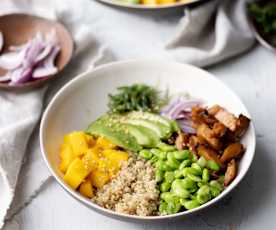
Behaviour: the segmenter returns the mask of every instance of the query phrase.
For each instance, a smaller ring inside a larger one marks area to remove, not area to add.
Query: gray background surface
[[[276,186],[275,182],[276,174],[276,98],[276,55],[257,46],[248,53],[206,69],[214,74],[236,92],[244,102],[253,117],[257,134],[257,151],[251,168],[242,183],[227,197],[217,205],[208,209],[197,215],[175,222],[170,222],[159,224],[135,224],[122,222],[102,216],[88,209],[80,204],[63,191],[53,179],[46,187],[43,192],[8,223],[5,229],[21,229],[26,230],[35,229],[46,230],[75,229],[124,230],[131,229],[135,230],[196,229],[242,229],[249,230],[266,229],[276,229]],[[178,13],[168,13],[161,15],[151,15],[134,13],[130,21],[127,12],[106,7],[96,3],[92,3],[87,8],[87,20],[91,25],[91,30],[96,31],[95,35],[103,44],[107,44],[117,60],[122,59],[146,57],[153,52],[161,54],[164,43],[176,29],[175,27],[180,17]],[[125,27],[130,23],[136,24],[137,20],[149,20],[147,28],[134,28],[130,31]],[[124,14],[126,20],[116,21],[116,14]],[[117,22],[121,27],[113,28]],[[109,12],[109,17],[103,16]]]

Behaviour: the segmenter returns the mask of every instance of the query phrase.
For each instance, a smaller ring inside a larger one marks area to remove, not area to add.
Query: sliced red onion
[[[180,114],[184,111],[191,111],[191,109],[192,107],[200,104],[201,102],[197,100],[187,100],[185,101],[181,100],[181,101],[175,104],[173,108],[169,111],[168,110],[167,116],[172,119],[177,119]]]
[[[161,114],[164,116],[168,117],[169,119],[176,120],[183,131],[187,133],[195,133],[195,129],[192,128],[191,121],[191,111],[192,107],[198,105],[202,104],[202,101],[197,99],[186,99],[182,97],[180,97],[171,102],[171,103],[161,110]]]
[[[3,33],[0,31],[0,53],[4,45]]]
[[[22,62],[23,66],[32,66],[36,64],[36,62],[35,62],[37,58],[41,53],[45,47],[44,48],[44,44],[41,33],[37,33],[34,39],[30,41],[32,42],[31,43],[26,52],[24,61]]]
[[[8,53],[5,54],[0,56],[0,68],[6,69],[7,70],[11,70],[19,67],[22,63],[24,59],[25,55],[25,51],[21,51],[20,53],[16,52],[12,52]]]
[[[36,68],[33,73],[33,78],[41,78],[55,74],[58,70],[57,67],[55,67],[54,63],[57,56],[60,50],[60,48],[59,46],[55,46],[52,50],[52,51],[48,56],[41,64],[41,65]]]
[[[7,75],[0,77],[0,82],[5,82],[9,81],[9,85],[16,85],[24,83],[31,80],[48,76],[52,75],[58,72],[57,68],[54,64],[55,59],[60,51],[60,47],[58,44],[56,35],[55,31],[53,31],[46,35],[44,39],[41,33],[37,33],[36,36],[25,44],[18,46],[12,46],[8,48],[11,52],[0,56],[0,68],[8,70]]]
[[[12,52],[16,52],[20,51],[24,48],[29,45],[29,41],[28,43],[22,45],[16,46],[12,46],[8,47],[8,50]]]
[[[182,131],[186,133],[195,134],[196,132],[196,130],[190,126],[182,125],[181,124],[179,125]]]
[[[53,50],[53,46],[51,45],[46,45],[48,46],[44,47],[43,51],[36,57],[35,62],[36,63],[38,63],[45,59],[51,52]]]
[[[31,80],[32,76],[32,68],[30,67],[25,67],[27,68],[21,67],[11,72],[11,82],[8,84],[13,85],[18,85],[26,82],[30,80]]]

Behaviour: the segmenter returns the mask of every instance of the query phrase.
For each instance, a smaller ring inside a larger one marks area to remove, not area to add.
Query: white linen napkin
[[[244,14],[246,0],[215,0],[207,3],[202,6],[192,10],[186,9],[185,11],[185,15],[181,20],[178,27],[178,32],[172,40],[167,44],[166,49],[174,60],[191,63],[195,65],[205,67],[242,53],[248,50],[253,46],[255,40],[247,22],[245,12]]]
[[[60,5],[57,4],[53,5],[51,1],[47,1],[48,13],[45,9],[45,2],[41,1],[41,8],[37,4],[30,8],[32,13],[38,13],[58,20],[65,24],[73,36],[76,47],[74,57],[69,67],[66,68],[64,72],[60,74],[59,78],[48,86],[29,92],[24,92],[18,93],[1,91],[0,94],[0,160],[0,230],[3,225],[5,217],[9,219],[33,197],[37,193],[39,189],[49,177],[49,173],[42,162],[38,140],[38,129],[34,129],[40,117],[43,106],[43,99],[48,88],[46,98],[49,100],[58,88],[75,76],[101,63],[105,62],[110,55],[105,52],[105,48],[98,43],[89,29],[87,25],[80,22],[80,18],[73,16],[78,14],[68,14],[69,9],[66,7],[70,4]],[[27,6],[31,1],[14,2],[6,1],[1,4],[1,13],[3,13],[3,8],[6,7],[4,13],[11,12],[29,12],[30,7]],[[28,160],[24,163],[24,156]],[[19,175],[22,164],[24,165]],[[81,5],[81,0],[77,2]],[[33,131],[32,139],[30,137]],[[7,216],[7,210],[10,209]],[[12,208],[10,207],[13,200]],[[15,187],[17,191],[15,194]]]
[[[62,21],[69,29],[74,36],[77,47],[77,52],[71,64],[49,88],[45,97],[46,87],[27,93],[0,92],[0,131],[1,135],[0,144],[0,229],[3,224],[4,218],[10,219],[35,197],[42,187],[46,187],[49,180],[49,173],[41,157],[38,141],[38,130],[36,126],[43,108],[43,98],[45,98],[44,104],[48,103],[53,94],[66,82],[89,67],[110,61],[114,58],[106,50],[104,45],[109,45],[110,50],[119,58],[140,57],[148,56],[171,59],[181,62],[186,62],[201,66],[211,65],[246,51],[255,43],[242,12],[244,1],[232,0],[211,1],[199,7],[190,10],[186,9],[185,14],[178,24],[172,18],[166,23],[162,23],[154,16],[117,10],[98,3],[94,1],[84,0],[75,1],[63,0],[55,1],[33,0],[1,0],[0,7],[0,14],[11,12],[30,12]],[[152,35],[151,42],[143,40],[148,34]],[[167,44],[160,34],[165,34],[169,40]],[[172,28],[177,24],[176,33],[172,33]],[[150,49],[150,56],[144,53]],[[155,40],[158,46],[152,45]],[[120,39],[116,44],[116,36]],[[91,35],[90,31],[97,32]],[[130,34],[131,40],[126,36]],[[23,165],[24,155],[26,159]],[[103,41],[101,45],[98,41]]]

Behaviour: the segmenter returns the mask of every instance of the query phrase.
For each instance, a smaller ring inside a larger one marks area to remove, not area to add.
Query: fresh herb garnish
[[[253,16],[255,20],[261,28],[265,34],[269,34],[274,33],[276,32],[276,3],[271,2],[263,6],[260,5],[256,3],[253,3],[249,4],[248,8],[251,15],[252,16]]]
[[[123,113],[131,111],[157,112],[159,112],[161,106],[163,106],[167,101],[167,96],[161,96],[160,92],[153,88],[149,86],[142,84],[135,84],[131,86],[123,86],[116,89],[120,92],[114,95],[109,94],[109,101],[108,105],[110,112],[117,113]]]

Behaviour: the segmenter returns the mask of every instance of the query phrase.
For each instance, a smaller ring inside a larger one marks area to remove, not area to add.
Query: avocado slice
[[[179,131],[179,127],[177,123],[174,121],[167,118],[163,116],[147,112],[134,111],[127,114],[127,117],[130,119],[142,119],[154,122],[161,123],[161,124],[170,128],[171,132]]]
[[[159,139],[157,135],[151,130],[147,128],[140,126],[128,124],[126,124],[126,126],[130,134],[134,136],[139,144],[145,147],[154,147],[159,143]]]
[[[125,115],[113,114],[106,114],[102,116],[94,122],[87,128],[86,132],[92,135],[102,136],[109,140],[115,144],[121,147],[132,151],[137,152],[143,148],[141,147],[156,147],[159,142],[163,139],[168,138],[178,127],[175,122],[171,121],[168,119],[155,114],[148,113],[142,112],[131,112]]]
[[[101,136],[102,136],[109,140],[113,143],[121,147],[132,151],[137,152],[142,149],[142,147],[137,141],[135,137],[127,131],[127,129],[126,125],[119,123],[118,119],[117,118],[113,116],[109,116],[105,115],[91,124],[87,129],[86,132],[92,135]]]
[[[154,131],[155,135],[157,135],[159,139],[163,139],[168,137],[171,133],[171,129],[168,127],[158,122],[151,121],[143,119],[126,119],[126,121],[123,121],[127,124],[131,124],[134,125],[139,126],[150,129],[153,133]]]

